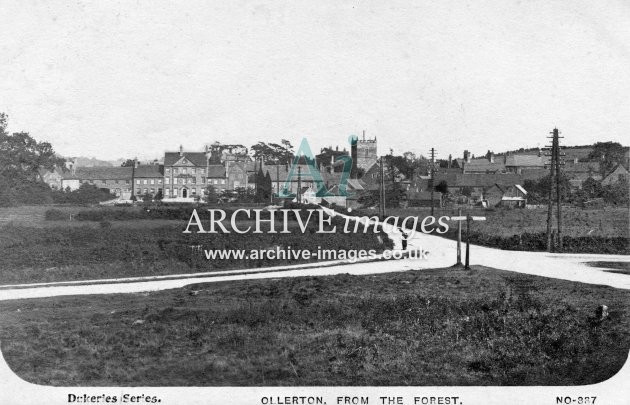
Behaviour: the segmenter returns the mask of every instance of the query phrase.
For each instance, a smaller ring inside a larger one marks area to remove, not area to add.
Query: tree
[[[45,169],[51,170],[56,167],[65,168],[65,159],[56,156],[51,144],[47,142],[38,142],[25,132],[14,133],[11,135],[6,131],[7,125],[7,115],[0,112],[0,175],[8,179],[14,179],[17,181],[30,180],[35,182],[38,178],[38,170]]]
[[[42,182],[40,178],[40,170],[51,170],[56,167],[65,168],[65,159],[58,157],[49,142],[38,142],[25,132],[20,132],[11,134],[7,133],[7,122],[8,118],[6,114],[0,112],[0,189],[4,191],[0,197],[0,205],[37,204],[46,203],[52,201],[52,191],[49,186]]]
[[[590,177],[582,183],[582,189],[588,198],[598,198],[602,197],[603,190],[601,182],[597,181]]]
[[[448,194],[448,185],[446,181],[445,180],[441,180],[435,187],[435,191],[441,192],[443,194]]]
[[[255,199],[256,202],[261,202],[265,201],[265,196],[264,183],[265,177],[261,167],[259,167],[255,177],[255,182],[256,186],[255,191],[256,192]]]
[[[608,174],[619,164],[624,164],[624,156],[626,149],[620,144],[616,142],[609,142],[598,142],[593,145],[593,149],[588,156],[589,160],[597,160],[600,164],[600,174],[604,177]]]
[[[548,175],[537,180],[525,180],[523,186],[528,192],[528,201],[535,204],[546,203],[548,202],[549,192],[551,185],[551,176]],[[563,173],[560,174],[560,189],[561,201],[568,201],[570,194],[570,185],[568,177]],[[555,200],[556,186],[556,181],[554,177],[553,182],[553,197]]]
[[[111,193],[109,189],[103,188],[99,188],[92,184],[86,183],[82,183],[78,189],[70,192],[64,192],[58,191],[53,194],[54,198],[54,202],[59,203],[86,204],[92,204],[117,198],[117,195]]]
[[[602,192],[602,196],[605,202],[615,205],[622,205],[628,208],[629,202],[629,191],[627,182],[621,179],[617,182],[603,187]]]
[[[266,164],[291,164],[294,156],[293,152],[293,148],[289,142],[283,139],[284,146],[274,143],[269,143],[259,142],[251,147],[251,149],[254,153],[253,155],[255,159],[261,159]]]
[[[401,174],[408,179],[412,179],[415,169],[413,162],[408,160],[403,156],[389,156],[388,160],[396,175]]]
[[[121,167],[131,167],[135,166],[136,159],[126,159],[121,165]]]
[[[270,174],[268,170],[265,176],[264,183],[265,197],[265,201],[270,201],[273,193],[273,182]]]
[[[206,188],[205,197],[205,201],[209,203],[215,203],[219,200],[219,196],[216,189],[213,185],[208,185]]]

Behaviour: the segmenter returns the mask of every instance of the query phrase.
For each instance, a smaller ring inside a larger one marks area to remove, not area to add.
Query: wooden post
[[[470,251],[470,226],[471,216],[467,214],[466,223],[467,221],[466,236],[466,248],[465,269],[468,270],[470,269],[469,263]]]
[[[450,217],[450,221],[458,221],[458,232],[457,255],[458,262],[457,260],[456,266],[461,264],[461,221],[465,220],[467,224],[466,231],[466,248],[465,269],[470,269],[470,262],[469,258],[470,254],[470,225],[471,221],[481,221],[486,220],[486,217],[478,216],[472,216],[468,214],[465,216],[456,216]],[[461,208],[459,212],[461,215]]]
[[[461,221],[458,221],[458,226],[457,247],[457,259],[456,266],[460,266],[462,265],[461,258],[461,236],[462,226]],[[459,208],[458,211],[458,216],[461,216],[461,208]]]

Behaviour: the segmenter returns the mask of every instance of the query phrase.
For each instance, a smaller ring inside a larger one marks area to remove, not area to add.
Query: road
[[[345,273],[359,275],[449,267],[456,262],[456,242],[432,235],[417,232],[409,240],[409,250],[422,250],[430,252],[425,259],[412,259],[386,260],[352,263],[340,261],[219,272],[176,275],[81,281],[60,283],[42,283],[22,285],[0,286],[0,300],[22,299],[72,295],[135,293],[178,288],[197,283],[307,276],[319,276]],[[605,285],[622,289],[630,289],[630,275],[614,273],[587,265],[588,262],[630,262],[630,257],[621,255],[579,254],[553,254],[542,252],[509,251],[472,245],[470,264],[491,267],[515,272],[592,284]],[[396,250],[401,248],[401,235],[391,226],[386,226],[385,230],[394,241]]]

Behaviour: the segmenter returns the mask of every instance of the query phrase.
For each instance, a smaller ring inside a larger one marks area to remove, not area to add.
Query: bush
[[[470,232],[470,242],[474,244],[508,250],[531,251],[546,251],[547,247],[547,237],[546,233],[524,233],[520,235],[505,236],[495,235],[490,235],[478,232]],[[578,237],[568,236],[563,236],[563,252],[568,253],[589,253],[612,254],[630,254],[630,249],[627,237],[582,236]],[[444,236],[450,239],[456,240],[457,236],[457,228],[451,228]],[[465,242],[465,233],[463,232],[462,237]]]
[[[69,214],[65,213],[62,211],[58,209],[50,209],[45,212],[45,220],[50,221],[61,221],[68,220],[69,218]]]

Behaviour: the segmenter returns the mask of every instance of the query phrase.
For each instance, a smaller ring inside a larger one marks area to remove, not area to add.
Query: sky
[[[57,152],[65,156],[86,156],[104,159],[161,157],[166,150],[198,150],[213,142],[245,144],[290,140],[295,147],[306,137],[314,152],[327,145],[348,146],[348,136],[362,133],[378,139],[379,154],[411,152],[427,155],[432,146],[440,157],[461,156],[465,148],[476,154],[545,145],[549,131],[558,126],[568,146],[611,140],[627,144],[630,125],[630,2],[626,1],[387,1],[230,1],[0,1],[0,111],[9,114],[9,131],[28,131],[35,139],[50,141]]]

